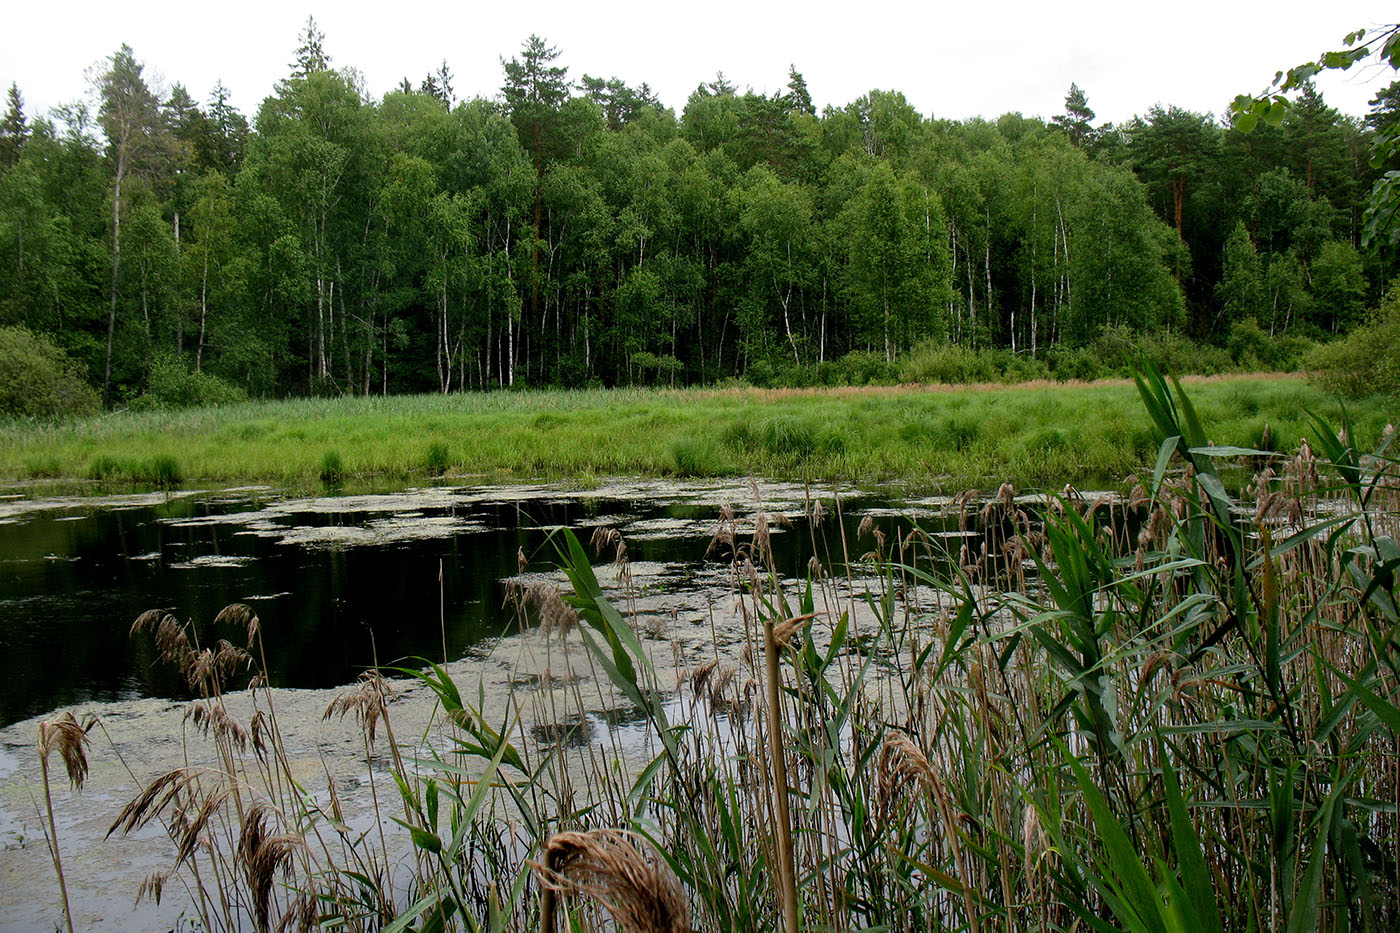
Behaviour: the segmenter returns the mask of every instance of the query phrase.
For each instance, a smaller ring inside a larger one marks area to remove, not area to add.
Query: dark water
[[[247,602],[261,618],[270,677],[277,686],[326,687],[349,683],[371,663],[418,657],[441,659],[444,628],[448,654],[455,658],[513,629],[514,611],[504,608],[507,580],[518,574],[518,555],[523,549],[533,570],[548,570],[556,562],[546,529],[612,524],[628,535],[630,560],[668,564],[681,580],[701,565],[723,501],[752,512],[752,495],[743,487],[633,484],[583,493],[536,487],[429,489],[384,496],[293,499],[258,491],[97,499],[0,501],[0,726],[69,704],[147,696],[180,696],[178,677],[155,661],[151,639],[128,637],[135,616],[156,607],[195,621],[203,639],[235,634],[214,632],[209,621],[230,602]],[[786,573],[802,572],[810,555],[812,536],[802,530],[805,491],[786,486],[764,505],[794,517],[796,526],[773,538],[776,565]],[[844,501],[850,537],[862,512],[888,504],[885,496],[860,495]]]

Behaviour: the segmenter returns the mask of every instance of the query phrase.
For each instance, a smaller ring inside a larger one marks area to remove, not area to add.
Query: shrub
[[[1367,323],[1340,340],[1317,346],[1306,355],[1304,365],[1312,380],[1326,390],[1352,399],[1374,394],[1393,396],[1400,392],[1400,288],[1393,288]]]
[[[89,414],[99,408],[99,396],[86,382],[77,364],[46,336],[33,333],[21,327],[0,327],[0,416],[51,419]]]
[[[1289,334],[1271,335],[1264,331],[1253,318],[1234,323],[1226,340],[1226,348],[1237,367],[1243,370],[1293,371],[1298,368],[1312,343],[1304,338]]]
[[[1019,383],[1051,379],[1049,364],[1043,359],[1034,358],[1025,356],[1017,356],[1008,362],[1005,369],[1004,380],[1008,383]]]
[[[1222,348],[1193,342],[1179,333],[1138,332],[1124,326],[1106,327],[1093,341],[1082,347],[1055,346],[1047,354],[1055,379],[1089,381],[1112,377],[1127,378],[1144,359],[1164,371],[1176,374],[1213,374],[1235,370],[1236,366],[1229,352]]]
[[[1094,348],[1088,347],[1073,348],[1064,346],[1056,346],[1049,351],[1049,361],[1055,378],[1060,381],[1078,380],[1083,381],[1093,381],[1110,375],[1110,370],[1104,360]]]
[[[823,385],[849,385],[854,386],[880,384],[891,384],[899,380],[900,365],[886,360],[882,354],[868,351],[853,351],[837,359],[821,364],[817,369],[817,381]]]
[[[996,353],[986,350],[975,350],[936,341],[927,341],[916,346],[904,360],[899,369],[900,380],[904,382],[961,384],[996,381],[1001,378],[1005,365]]]
[[[755,387],[765,388],[774,386],[777,374],[774,365],[768,359],[759,359],[752,362],[747,368],[744,375],[746,380]]]
[[[180,408],[232,404],[246,400],[246,393],[241,389],[210,373],[191,369],[186,361],[174,355],[159,353],[153,359],[146,392],[134,399],[131,404],[135,409]]]

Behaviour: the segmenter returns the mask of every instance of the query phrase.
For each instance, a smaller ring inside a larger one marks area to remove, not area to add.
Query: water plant
[[[446,473],[452,466],[452,457],[447,445],[440,441],[434,441],[428,447],[424,456],[423,466],[427,473],[434,476],[440,476]]]
[[[354,831],[336,798],[316,800],[297,784],[279,743],[273,693],[257,676],[257,617],[234,606],[219,621],[245,637],[201,648],[189,628],[160,613],[138,619],[138,631],[185,671],[195,697],[188,717],[215,746],[208,763],[151,779],[114,824],[118,830],[164,819],[177,849],[171,870],[189,873],[206,929],[331,926],[346,929],[590,930],[1055,930],[1392,929],[1400,920],[1400,620],[1396,607],[1400,486],[1391,428],[1363,454],[1352,425],[1311,418],[1309,436],[1292,454],[1212,445],[1202,415],[1182,388],[1149,368],[1136,383],[1157,441],[1153,465],[1112,495],[1023,495],[1004,483],[991,498],[970,492],[947,502],[960,532],[936,538],[911,521],[868,516],[854,537],[832,532],[841,499],[813,498],[805,527],[817,558],[795,578],[774,567],[770,537],[779,520],[756,498],[748,515],[722,510],[711,547],[728,565],[741,630],[669,679],[655,658],[662,646],[627,608],[627,543],[614,529],[596,529],[592,554],[569,529],[554,535],[560,577],[538,576],[515,590],[517,607],[557,670],[582,657],[590,688],[520,687],[503,706],[463,694],[442,666],[428,661],[366,675],[325,711],[358,722],[372,791],[374,829]],[[640,758],[605,736],[600,744],[568,744],[597,706],[622,709],[648,736]],[[426,687],[437,706],[430,728],[405,736],[390,673]],[[253,665],[252,714],[231,705],[229,676]]]
[[[325,486],[333,488],[339,486],[345,478],[345,470],[341,456],[337,450],[331,449],[326,451],[321,458],[319,476],[321,483]]]

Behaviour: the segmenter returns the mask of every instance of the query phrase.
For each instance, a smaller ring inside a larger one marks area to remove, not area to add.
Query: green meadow
[[[802,390],[720,389],[615,389],[263,401],[209,408],[116,413],[58,423],[16,422],[0,425],[0,477],[11,483],[58,480],[155,487],[187,483],[384,486],[442,478],[588,480],[619,475],[699,477],[752,474],[791,480],[899,481],[931,487],[963,487],[993,481],[1052,487],[1116,481],[1153,460],[1158,446],[1133,383],[1123,382],[947,387],[908,386]],[[1213,444],[1290,450],[1309,433],[1308,411],[1339,424],[1340,404],[1300,377],[1270,375],[1187,379]],[[1362,446],[1371,444],[1393,417],[1393,407],[1379,397],[1352,403],[1348,412]]]

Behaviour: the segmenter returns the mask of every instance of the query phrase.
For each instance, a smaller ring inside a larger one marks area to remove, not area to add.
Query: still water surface
[[[706,584],[706,567],[726,558],[705,555],[723,504],[748,513],[757,508],[753,491],[745,483],[624,482],[585,491],[558,486],[434,487],[392,494],[295,498],[262,488],[106,497],[0,498],[0,726],[70,704],[148,696],[180,696],[180,683],[164,666],[155,663],[149,639],[129,639],[130,623],[143,611],[160,607],[203,626],[230,602],[247,602],[261,616],[270,677],[277,686],[328,687],[351,682],[366,666],[414,657],[441,658],[444,636],[450,658],[486,648],[516,623],[506,603],[506,582],[520,572],[519,555],[525,553],[533,571],[554,565],[549,529],[613,524],[627,536],[630,560],[661,565],[651,584],[680,590]],[[766,485],[760,488],[764,508],[789,516],[794,527],[773,537],[774,564],[784,574],[802,575],[814,543],[805,526],[809,492],[799,485]],[[848,538],[863,515],[895,509],[931,517],[933,500],[911,499],[886,490],[842,496]],[[820,494],[830,513],[832,493]]]

